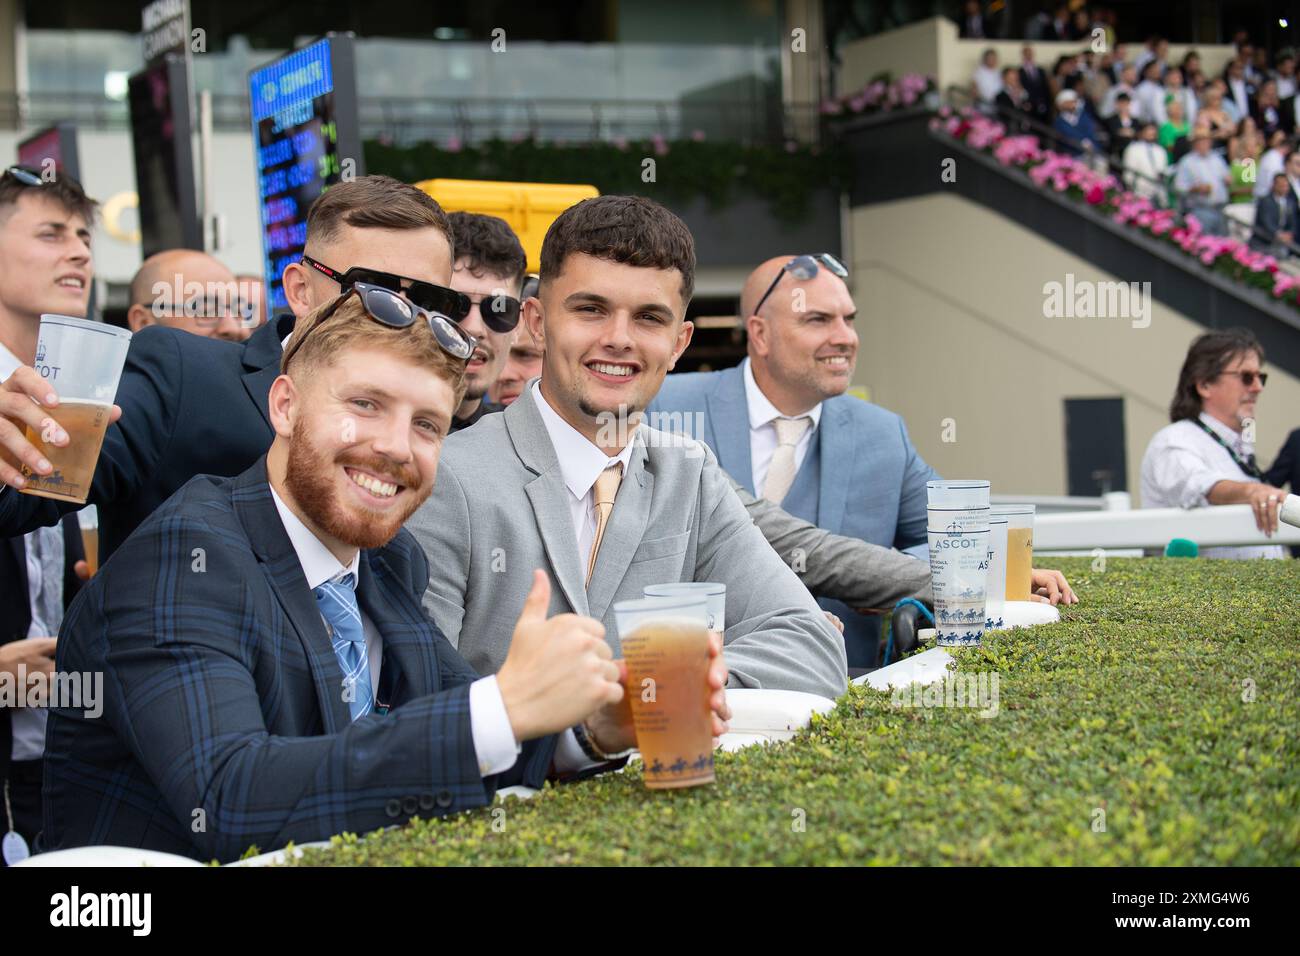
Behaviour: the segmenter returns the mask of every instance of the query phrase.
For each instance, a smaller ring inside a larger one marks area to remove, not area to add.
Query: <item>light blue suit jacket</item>
[[[844,394],[825,400],[818,429],[783,506],[790,513],[829,531],[886,547],[905,549],[926,544],[926,481],[940,477],[913,447],[902,419],[896,413]],[[648,424],[662,430],[683,430],[712,448],[723,469],[753,494],[754,490],[748,410],[742,366],[720,371],[668,375],[649,411]],[[865,636],[878,633],[878,622],[849,613],[839,602],[820,602],[846,619],[846,636],[857,630]],[[808,487],[813,469],[817,471],[815,485]]]

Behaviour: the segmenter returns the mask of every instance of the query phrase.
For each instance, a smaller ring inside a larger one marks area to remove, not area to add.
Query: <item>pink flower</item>
[[[706,139],[705,131],[698,129],[692,131],[691,136],[691,140],[695,142],[702,142]]]
[[[452,135],[447,141],[444,147],[445,152],[457,153],[462,150],[462,141],[458,136]]]
[[[669,152],[669,148],[664,138],[661,134],[656,133],[652,137],[652,142],[655,153],[659,156],[665,155]]]
[[[1100,184],[1094,184],[1087,192],[1085,198],[1090,205],[1096,205],[1101,203],[1105,197],[1105,193]]]

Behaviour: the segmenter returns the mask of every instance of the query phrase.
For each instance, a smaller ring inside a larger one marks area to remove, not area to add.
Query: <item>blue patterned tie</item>
[[[313,589],[320,611],[327,623],[333,648],[337,656],[344,676],[343,699],[348,703],[353,721],[371,711],[373,698],[366,645],[361,616],[355,592],[356,578],[350,572],[338,580],[327,582]]]

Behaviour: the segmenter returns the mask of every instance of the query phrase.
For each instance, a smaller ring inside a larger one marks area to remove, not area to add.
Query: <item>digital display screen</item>
[[[340,180],[346,159],[341,155],[332,41],[328,37],[249,74],[249,90],[259,188],[268,314],[288,308],[281,280],[284,265],[299,260],[305,245],[307,213],[313,201],[328,187]]]

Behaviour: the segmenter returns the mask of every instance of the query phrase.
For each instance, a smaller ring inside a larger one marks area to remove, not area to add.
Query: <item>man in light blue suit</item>
[[[900,415],[845,394],[850,384],[858,350],[858,336],[853,324],[856,308],[844,280],[848,272],[832,256],[781,256],[767,261],[749,276],[740,299],[748,337],[748,358],[734,369],[667,376],[649,411],[649,423],[664,429],[663,421],[702,422],[703,434],[694,434],[714,451],[723,469],[751,493],[779,504],[785,511],[829,531],[900,550],[914,548],[925,558],[927,481],[939,477],[914,449]],[[820,599],[821,606],[842,618],[850,668],[876,667],[881,619],[859,614],[838,600]]]

